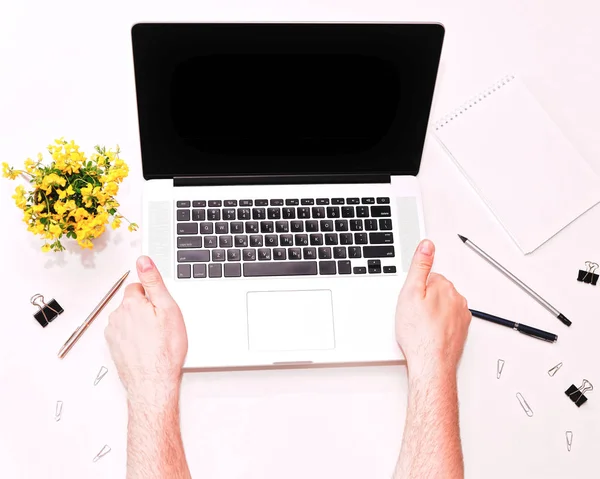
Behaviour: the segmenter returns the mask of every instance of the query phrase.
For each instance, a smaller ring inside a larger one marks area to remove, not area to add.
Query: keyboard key
[[[239,206],[244,207],[249,207],[253,206],[253,200],[249,199],[244,199],[246,200],[240,200],[239,202]]]
[[[207,213],[208,220],[213,221],[219,221],[221,218],[221,210],[219,209],[209,209],[208,208]]]
[[[301,258],[301,252],[300,248],[289,248],[288,251],[288,256],[290,260],[300,260]]]
[[[192,210],[192,217],[193,221],[204,221],[205,219],[205,210],[203,209],[196,209]]]
[[[181,263],[198,262],[209,262],[209,251],[205,250],[186,250],[182,251],[177,251],[177,261]]]
[[[241,265],[238,263],[229,263],[224,265],[224,275],[226,278],[229,277],[241,277]]]
[[[224,202],[224,206],[227,207],[237,207],[238,203],[237,200],[225,200]]]
[[[210,264],[209,265],[209,277],[212,278],[222,277],[222,265],[218,263],[212,263]]]
[[[230,230],[232,234],[236,234],[243,233],[244,231],[244,226],[242,222],[232,222],[230,225]]]
[[[252,219],[257,220],[264,220],[266,217],[266,212],[265,208],[253,208],[252,211]],[[257,202],[258,204],[258,199]]]
[[[284,219],[293,219],[296,217],[295,212],[295,208],[283,208],[282,214]]]
[[[194,264],[193,267],[193,277],[196,278],[205,278],[207,274],[206,268],[206,264]]]
[[[369,260],[368,263],[368,272],[371,274],[381,273],[381,264],[379,260]]]
[[[320,227],[322,232],[330,232],[334,230],[334,222],[331,220],[321,220],[320,223]]]
[[[310,217],[310,208],[303,207],[299,207],[297,210],[297,214],[298,218],[303,219],[311,218]]]
[[[314,205],[314,199],[308,199],[304,198],[306,199],[301,199],[301,204],[304,205]]]
[[[347,257],[346,252],[346,247],[334,247],[333,250],[333,257],[336,259],[344,259]]]
[[[354,267],[353,269],[353,273],[356,274],[366,274],[367,272],[367,268],[365,267]]]
[[[199,235],[195,237],[177,237],[177,248],[202,248],[202,239]]]
[[[229,249],[227,252],[227,257],[228,261],[240,261],[241,259],[241,251],[238,249]]]
[[[228,234],[229,227],[228,223],[222,222],[217,222],[215,225],[215,230],[216,234]]]
[[[371,216],[374,217],[390,217],[391,215],[391,207],[389,206],[372,206],[371,209]]]
[[[379,229],[383,231],[384,230],[391,230],[392,228],[392,220],[390,219],[379,219]]]
[[[208,202],[208,206],[211,207],[221,207],[222,205],[222,201],[220,200],[209,200]]]
[[[305,260],[312,259],[316,259],[317,253],[317,252],[316,248],[312,247],[307,247],[303,248],[303,256]]]
[[[274,248],[273,253],[273,259],[276,260],[285,260],[287,255],[286,254],[286,249],[284,248]]]
[[[352,245],[353,243],[353,235],[350,233],[341,233],[340,236],[340,244],[345,245]]]
[[[331,202],[334,205],[344,205],[345,203],[345,202],[344,198],[333,198]]]
[[[243,273],[245,277],[279,276],[289,276],[312,275],[317,275],[317,261],[306,261],[304,262],[275,262],[255,263],[243,264]]]
[[[268,206],[268,200],[264,199],[259,199],[255,200],[255,206]]]
[[[353,220],[350,220],[350,230],[353,231],[362,231],[363,229],[363,220],[361,219],[357,219]]]
[[[368,238],[367,233],[355,233],[355,244],[368,244]]]
[[[329,233],[325,234],[325,244],[328,245],[337,245],[338,243],[338,235],[335,233]]]
[[[240,248],[247,247],[248,245],[248,236],[246,235],[236,235],[234,238],[234,243],[236,247]],[[258,237],[262,238],[261,236]]]
[[[338,261],[338,273],[341,274],[351,274],[352,270],[350,261]]]
[[[192,202],[192,206],[195,208],[202,208],[206,207],[206,201],[204,200],[197,200]]]
[[[181,279],[191,278],[191,265],[189,264],[178,264],[177,267],[177,276],[180,280]]]
[[[342,217],[347,218],[353,218],[355,215],[355,210],[353,206],[347,206],[342,208]]]
[[[363,254],[365,258],[375,258],[390,257],[394,257],[395,253],[394,246],[363,246]]]
[[[365,222],[365,230],[370,231],[377,230],[377,220],[375,219],[366,219]]]
[[[319,274],[324,275],[335,275],[336,273],[336,262],[334,261],[320,261],[319,264]]]
[[[281,217],[281,212],[280,208],[268,208],[267,213],[268,218],[271,219],[280,219]]]
[[[236,210],[233,208],[227,208],[223,210],[223,219],[228,221],[232,221],[236,219]]]
[[[383,268],[383,272],[386,273],[396,273],[396,266],[384,266]]]
[[[251,217],[251,210],[248,208],[238,208],[237,213],[237,219],[240,220],[249,220]]]
[[[375,204],[375,198],[371,197],[364,197],[366,198],[362,198],[362,203],[365,204]]]
[[[319,230],[319,225],[318,221],[312,220],[308,220],[310,221],[306,221],[305,225],[307,233],[308,232],[318,232]]]
[[[276,235],[270,234],[272,235],[266,235],[265,238],[265,245],[269,247],[274,247],[278,246],[278,236]]]
[[[275,231],[278,233],[285,233],[289,232],[289,222],[287,221],[276,221],[275,226]]]
[[[261,248],[259,249],[258,250],[258,260],[263,261],[271,260],[271,249],[269,248]]]
[[[350,205],[351,204],[360,204],[360,199],[358,198],[347,198],[346,203]]]
[[[299,200],[297,199],[286,199],[285,202],[286,206],[295,206],[299,205]]]
[[[304,234],[296,234],[295,237],[295,245],[298,246],[307,246],[308,244],[308,235]]]
[[[312,218],[318,218],[316,219],[325,218],[325,208],[321,207],[313,207],[312,210]]]
[[[283,246],[293,246],[293,236],[290,234],[285,234],[280,236],[280,245]]]
[[[200,223],[200,233],[203,234],[213,234],[213,223],[203,222],[205,223]]]
[[[244,249],[242,252],[242,256],[244,261],[255,261],[256,259],[256,250],[254,249]]]
[[[319,259],[331,259],[332,257],[332,249],[329,247],[319,247],[318,250],[318,255]]]
[[[207,248],[216,248],[217,246],[217,236],[205,236],[204,239],[204,247]]]
[[[303,232],[304,230],[304,225],[303,221],[291,221],[291,232]]]
[[[180,235],[197,235],[198,233],[198,224],[196,223],[178,223],[177,226],[177,234]]]
[[[250,247],[260,247],[264,246],[263,241],[263,236],[261,235],[251,235],[250,238]]]
[[[219,236],[219,247],[222,248],[229,248],[233,246],[233,240],[232,236],[228,235],[223,235],[225,236]]]
[[[190,201],[177,201],[177,203],[176,203],[178,208],[188,208],[191,206]]]
[[[327,198],[317,198],[316,203],[318,205],[328,205],[330,204],[330,200]]]
[[[246,222],[246,231],[244,231],[248,234],[257,233],[259,232],[259,227],[258,222],[257,222],[251,221],[253,222]]]
[[[335,230],[339,232],[340,231],[348,231],[348,220],[336,220],[335,223]]]
[[[274,231],[274,222],[272,221],[261,221],[260,223],[261,233],[273,233]]]
[[[368,217],[369,215],[369,207],[367,206],[360,206],[356,207],[356,216],[359,217]]]
[[[212,250],[212,261],[215,262],[221,262],[225,261],[225,251],[222,249],[216,249]]]
[[[327,217],[330,218],[340,218],[340,208],[336,206],[334,207],[328,207],[327,210]]]
[[[353,246],[348,248],[348,257],[351,258],[361,258],[362,256],[360,247]]]
[[[282,199],[271,199],[270,201],[270,205],[273,206],[283,206],[284,204],[284,200]]]
[[[190,221],[190,210],[183,210],[179,209],[181,210],[177,210],[177,221]]]
[[[389,244],[393,243],[393,235],[390,231],[390,233],[369,233],[369,243],[374,245],[379,244]]]
[[[388,197],[378,197],[377,199],[377,203],[380,204],[389,204],[390,202],[390,198]]]
[[[323,234],[318,233],[316,234],[311,234],[310,237],[310,244],[313,246],[319,246],[324,244],[323,241]]]

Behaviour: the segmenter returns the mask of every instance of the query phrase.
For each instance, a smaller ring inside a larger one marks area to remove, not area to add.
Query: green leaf
[[[115,215],[115,214],[117,210],[114,208],[110,208],[112,209],[108,210],[108,213],[111,215]]]
[[[48,221],[48,218],[44,218],[46,217],[40,219],[40,223],[44,225],[47,225]]]

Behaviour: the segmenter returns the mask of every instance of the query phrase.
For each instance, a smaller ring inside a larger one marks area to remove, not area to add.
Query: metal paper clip
[[[62,413],[63,403],[61,400],[57,401],[55,411],[55,419],[57,422],[60,421]]]
[[[583,282],[589,284],[596,285],[600,276],[594,272],[600,267],[599,263],[591,262],[592,261],[585,261],[586,270],[579,270],[577,279],[579,282]]]
[[[98,454],[94,457],[93,462],[96,462],[101,458],[107,454],[111,451],[111,448],[107,445],[105,445]]]
[[[572,445],[573,435],[572,431],[566,431],[567,450],[570,452],[571,450]]]
[[[106,367],[102,366],[100,370],[97,375],[96,379],[94,381],[94,386],[95,386],[101,381],[103,377],[107,374],[108,370]]]
[[[562,366],[563,364],[564,363],[560,362],[549,370],[548,371],[548,375],[552,377],[555,375]]]
[[[521,406],[527,415],[528,417],[532,417],[534,415],[533,411],[521,393],[520,392],[516,394],[516,396]]]
[[[35,294],[30,299],[31,304],[38,307],[39,311],[34,314],[34,317],[42,327],[45,327],[59,315],[63,313],[64,309],[59,305],[57,301],[53,299],[47,304],[44,299],[44,296],[40,294]]]
[[[564,393],[579,407],[584,404],[587,400],[587,398],[584,394],[589,391],[593,391],[593,386],[587,379],[583,379],[582,385],[578,389],[575,385],[571,385]]]
[[[503,369],[505,361],[502,359],[498,359],[497,364],[497,379],[500,379]]]

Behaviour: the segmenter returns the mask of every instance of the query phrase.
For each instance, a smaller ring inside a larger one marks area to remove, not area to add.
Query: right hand
[[[435,251],[434,244],[428,240],[423,240],[416,249],[407,278],[398,298],[396,313],[396,338],[405,355],[409,372],[417,373],[429,369],[437,370],[441,368],[455,372],[464,347],[471,318],[466,299],[457,292],[452,283],[440,274],[431,273]]]

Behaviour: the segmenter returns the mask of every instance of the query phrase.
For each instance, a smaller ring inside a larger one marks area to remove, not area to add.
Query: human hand
[[[141,283],[127,285],[122,303],[109,317],[109,323],[105,330],[106,339],[121,380],[128,394],[128,400],[161,403],[179,391],[183,365],[188,347],[187,335],[182,313],[168,291],[157,268],[150,258],[142,255],[137,262],[137,272]]]
[[[399,295],[396,312],[396,338],[406,357],[409,372],[419,373],[425,369],[443,369],[455,372],[463,350],[471,318],[466,299],[457,292],[452,283],[440,274],[430,273],[433,264],[435,252],[434,244],[428,240],[424,240],[419,245],[416,251],[405,283]]]

